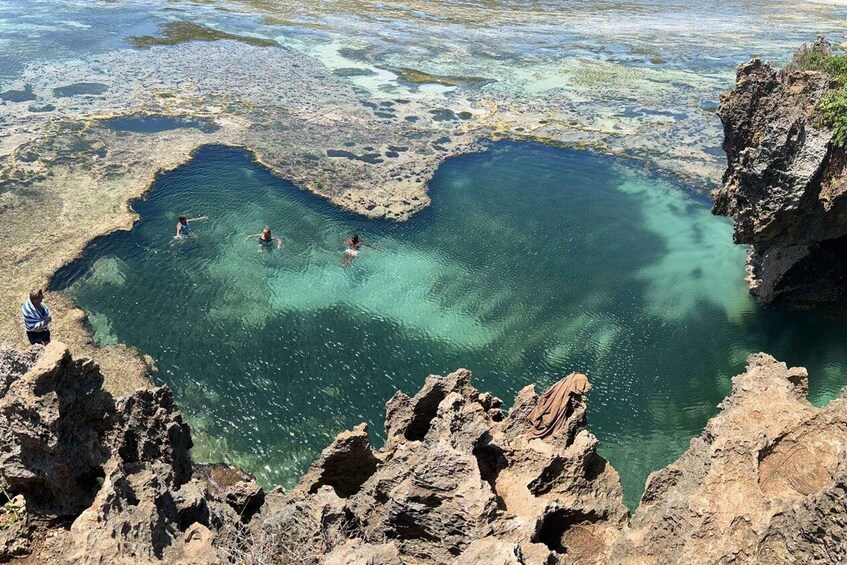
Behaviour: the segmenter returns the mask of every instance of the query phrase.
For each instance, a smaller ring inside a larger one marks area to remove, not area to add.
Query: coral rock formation
[[[612,552],[612,560],[652,563],[843,563],[847,558],[847,499],[844,495],[847,476],[847,400],[843,395],[821,410],[807,402],[808,381],[805,369],[789,367],[762,353],[749,356],[747,372],[734,378],[732,394],[721,404],[722,412],[708,423],[703,433],[676,462],[650,476],[640,506]]]
[[[532,384],[520,391],[508,415],[501,410],[501,401],[472,387],[468,370],[459,370],[445,377],[431,376],[413,398],[399,392],[387,403],[386,445],[377,451],[370,445],[366,425],[339,434],[290,493],[278,488],[266,494],[247,473],[225,464],[193,465],[189,458],[190,435],[167,388],[143,390],[117,402],[101,390],[102,374],[90,360],[73,360],[61,343],[20,353],[0,349],[0,380],[7,389],[0,398],[0,503],[0,563],[28,553],[30,563],[351,563],[487,563],[491,564],[773,562],[836,563],[847,558],[847,395],[820,409],[807,402],[808,374],[760,353],[749,357],[747,371],[733,379],[733,390],[704,431],[675,463],[650,475],[638,511],[631,517],[624,507],[618,473],[596,452],[597,440],[586,428],[584,398],[575,395],[558,434],[531,440],[531,417],[539,398]]]
[[[721,189],[713,193],[715,214],[731,217],[734,221],[734,241],[751,246],[747,269],[751,291],[761,303],[803,307],[840,298],[847,289],[847,209],[845,167],[847,159],[844,149],[834,145],[832,131],[823,125],[817,113],[817,105],[826,94],[843,86],[825,73],[803,70],[803,61],[811,51],[826,55],[832,51],[826,40],[818,40],[813,46],[804,46],[784,69],[778,70],[770,63],[755,59],[738,67],[735,88],[722,95],[718,114],[724,125],[725,139],[723,145],[728,161]]]
[[[549,442],[529,439],[529,415],[538,397],[532,385],[522,390],[508,418],[500,410],[501,401],[470,386],[470,372],[461,369],[445,377],[429,376],[422,390],[411,399],[400,391],[387,403],[386,445],[377,452],[370,447],[364,426],[339,434],[290,494],[269,501],[254,528],[267,529],[269,525],[304,535],[295,544],[314,556],[329,552],[328,562],[391,556],[386,562],[450,562],[461,556],[461,562],[472,563],[482,556],[502,562],[548,562],[565,553],[584,562],[602,562],[626,517],[618,475],[596,452],[597,439],[585,429],[584,404],[571,414],[569,432]],[[322,531],[330,535],[318,535],[322,524],[332,524]],[[310,522],[303,523],[303,513],[308,513]]]

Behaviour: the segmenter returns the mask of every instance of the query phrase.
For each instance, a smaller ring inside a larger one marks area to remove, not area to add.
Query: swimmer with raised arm
[[[189,219],[188,219],[183,215],[178,216],[178,222],[176,226],[176,234],[173,239],[185,239],[189,237],[191,232],[191,228],[189,222],[199,221],[203,221],[209,219],[205,216]]]
[[[272,236],[270,228],[266,226],[260,234],[255,234],[247,236],[244,241],[246,242],[252,238],[257,238],[260,244],[258,252],[262,252],[265,248],[270,249],[273,247],[273,243],[276,242],[277,249],[280,249],[282,245],[282,239]]]
[[[341,266],[345,268],[358,256],[361,247],[367,247],[378,252],[378,248],[363,241],[359,238],[358,234],[353,234],[349,239],[343,240],[340,242],[347,245],[347,247],[344,251]]]

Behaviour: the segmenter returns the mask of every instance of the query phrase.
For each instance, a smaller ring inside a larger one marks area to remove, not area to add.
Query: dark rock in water
[[[29,106],[28,111],[35,113],[53,112],[57,108],[51,104],[46,104],[41,106]]]
[[[728,159],[723,188],[713,193],[715,214],[729,216],[734,220],[734,241],[752,246],[748,261],[748,281],[752,292],[761,303],[795,307],[804,307],[841,298],[847,289],[847,158],[845,150],[833,143],[833,132],[822,124],[816,109],[823,96],[842,87],[836,80],[821,72],[803,70],[803,62],[810,52],[830,53],[829,44],[822,40],[800,50],[791,63],[780,72],[769,63],[755,59],[738,67],[735,88],[722,95],[718,113],[724,125],[725,139],[723,146]]]

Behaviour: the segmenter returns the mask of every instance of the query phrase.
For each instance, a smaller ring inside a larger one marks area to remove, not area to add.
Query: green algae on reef
[[[403,68],[391,69],[403,80],[415,84],[438,84],[444,86],[454,86],[467,85],[478,86],[492,82],[494,80],[482,77],[468,76],[435,75],[415,69],[404,67]]]
[[[212,41],[231,40],[261,47],[279,47],[280,45],[275,41],[263,38],[233,34],[191,22],[181,21],[164,23],[160,28],[161,36],[132,36],[127,39],[134,46],[140,48],[165,45],[173,45],[195,41]]]

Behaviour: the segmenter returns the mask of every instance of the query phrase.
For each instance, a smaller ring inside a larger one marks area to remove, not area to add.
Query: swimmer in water
[[[265,249],[271,249],[275,241],[277,245],[277,249],[280,249],[282,245],[282,240],[272,236],[270,228],[266,226],[260,234],[255,234],[247,236],[244,241],[246,242],[252,238],[257,238],[260,244],[258,252],[261,252]]]
[[[176,234],[173,239],[186,239],[190,236],[191,230],[189,222],[199,221],[203,221],[209,219],[205,216],[196,218],[188,219],[183,215],[178,216],[178,222],[176,226]]]
[[[347,244],[347,249],[344,250],[341,266],[345,268],[358,256],[360,247],[367,247],[379,252],[379,249],[361,240],[357,234],[353,234],[349,239],[343,240],[341,243]]]

